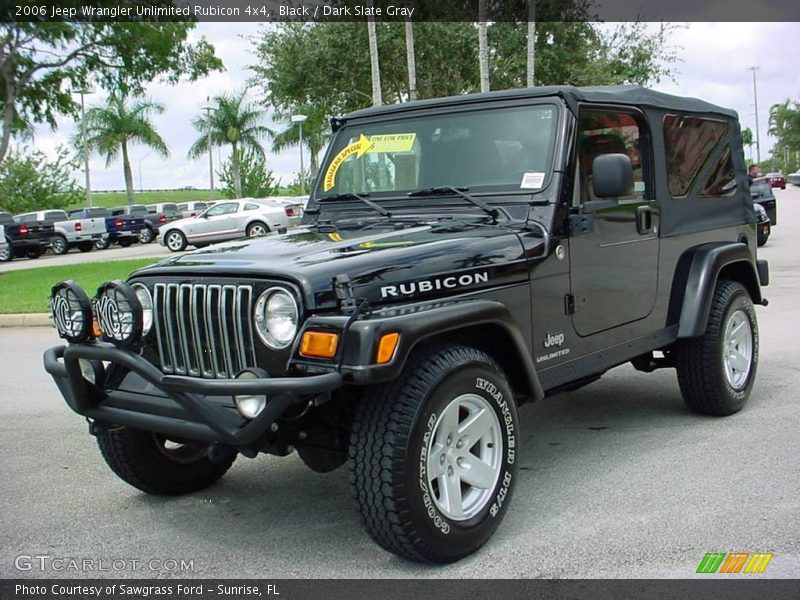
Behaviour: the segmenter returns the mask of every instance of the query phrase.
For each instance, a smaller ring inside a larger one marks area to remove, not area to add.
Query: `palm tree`
[[[407,66],[409,85],[409,100],[414,102],[417,98],[417,90],[416,67],[414,43],[413,23],[410,18],[405,20],[405,36],[406,48]]]
[[[378,53],[377,38],[375,21],[374,17],[367,17],[367,23],[371,69],[372,89],[372,98],[373,106],[378,106],[382,105],[382,92],[380,79],[379,58]],[[373,6],[373,0],[368,0],[367,4],[371,13]]]
[[[188,150],[188,156],[193,159],[202,156],[208,152],[210,143],[211,147],[230,145],[232,149],[231,162],[235,193],[237,198],[242,196],[240,165],[240,150],[250,149],[264,156],[264,151],[259,140],[265,137],[271,137],[272,131],[261,123],[265,112],[244,101],[245,91],[232,94],[225,94],[213,97],[218,107],[206,115],[195,117],[191,122],[200,135]]]
[[[535,84],[535,52],[536,30],[536,0],[528,0],[528,18],[527,41],[527,62],[526,87],[533,87]]]
[[[303,142],[310,154],[310,174],[313,180],[319,169],[319,155],[327,143],[329,137],[328,133],[330,129],[327,119],[319,111],[309,107],[298,107],[297,111],[308,115],[308,119],[303,124]],[[278,153],[295,146],[299,143],[299,124],[290,122],[285,129],[276,133],[272,136],[272,152]]]
[[[168,147],[151,122],[152,115],[163,113],[164,107],[159,103],[147,99],[133,100],[131,104],[127,104],[124,98],[114,95],[110,95],[104,106],[90,108],[86,113],[86,145],[89,151],[95,151],[105,156],[108,167],[121,153],[128,205],[134,202],[133,180],[129,154],[129,144],[136,143],[149,147],[166,159],[169,154]],[[81,147],[80,138],[74,140],[76,147]]]
[[[753,133],[750,128],[745,128],[741,133],[742,144],[749,149],[749,154],[750,160],[752,163],[752,147],[754,144]]]
[[[479,50],[480,86],[481,92],[487,92],[490,90],[489,69],[488,31],[487,26],[486,17],[487,8],[486,4],[487,0],[478,0],[479,19],[478,24]]]

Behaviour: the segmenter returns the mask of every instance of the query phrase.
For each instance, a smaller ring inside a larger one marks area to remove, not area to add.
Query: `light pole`
[[[754,98],[755,118],[756,140],[757,158],[757,162],[760,166],[761,162],[760,153],[760,140],[759,129],[757,95],[756,72],[759,68],[758,66],[753,66],[748,68],[748,69],[752,71],[753,77],[753,92]]]
[[[211,112],[217,108],[215,104],[211,102],[208,97],[205,103],[200,104],[200,108],[206,111],[207,121],[207,140],[209,159],[210,181],[210,200],[212,203],[215,199],[213,164],[213,155],[211,141],[211,131],[212,131],[210,118]]]
[[[85,185],[87,206],[93,207],[90,180],[89,161],[89,157],[87,141],[87,136],[85,110],[85,103],[84,96],[95,92],[93,89],[87,87],[76,91],[80,94],[81,102],[81,133],[84,158],[85,176]]]
[[[143,191],[142,176],[142,161],[150,155],[152,153],[147,153],[147,154],[139,158],[138,161],[139,175],[140,193],[144,192]]]
[[[307,119],[307,115],[299,114],[290,116],[293,123],[298,123],[299,129],[299,139],[300,161],[300,189],[301,195],[305,195],[304,180],[304,170],[303,147],[303,141],[302,124]]]

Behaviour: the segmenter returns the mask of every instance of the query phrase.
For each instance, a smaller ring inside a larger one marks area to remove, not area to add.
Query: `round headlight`
[[[134,283],[131,287],[134,291],[142,307],[142,337],[146,336],[151,330],[153,323],[153,302],[151,293],[145,285],[140,283]]]
[[[298,306],[293,296],[282,288],[270,288],[261,294],[256,303],[254,311],[254,319],[257,331],[262,341],[272,349],[283,349],[292,343],[297,333],[299,316]]]
[[[120,347],[128,347],[134,345],[141,339],[143,314],[142,306],[134,290],[128,285],[120,281],[111,281],[100,286],[94,301],[95,313],[105,341],[109,341]]]
[[[85,292],[73,281],[69,280],[60,283],[53,287],[51,293],[50,306],[54,325],[60,337],[71,343],[86,341],[91,338],[92,324],[92,309],[90,301]]]

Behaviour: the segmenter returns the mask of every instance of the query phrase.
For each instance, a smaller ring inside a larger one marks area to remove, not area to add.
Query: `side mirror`
[[[618,153],[600,155],[595,158],[592,165],[592,182],[594,195],[599,198],[617,198],[630,194],[634,191],[633,171],[630,159],[626,154]]]

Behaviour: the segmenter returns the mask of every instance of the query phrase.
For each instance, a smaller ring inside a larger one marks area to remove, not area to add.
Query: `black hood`
[[[273,234],[260,238],[222,244],[166,260],[139,272],[137,276],[190,276],[194,281],[199,276],[233,276],[237,278],[275,279],[295,282],[302,289],[309,309],[335,306],[332,279],[344,273],[352,280],[355,296],[376,303],[449,296],[455,293],[512,283],[526,279],[525,253],[517,233],[502,226],[448,219],[431,224],[403,226],[389,220],[358,228],[326,232],[317,228],[300,228],[285,234]]]

